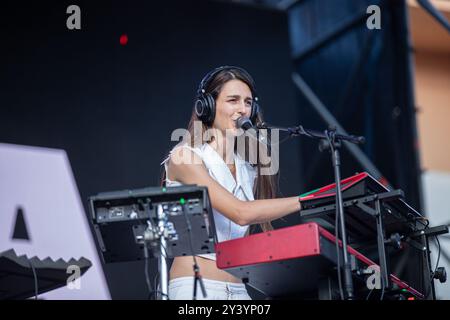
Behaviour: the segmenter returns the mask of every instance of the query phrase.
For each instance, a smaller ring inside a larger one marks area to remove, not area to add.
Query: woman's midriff
[[[225,271],[218,269],[216,265],[216,261],[207,259],[200,257],[196,257],[197,263],[200,269],[200,273],[203,278],[212,280],[216,280],[225,282],[242,283],[242,281]],[[170,270],[170,279],[175,279],[181,277],[194,276],[193,265],[193,256],[184,256],[182,257],[176,257],[173,262],[172,266]]]

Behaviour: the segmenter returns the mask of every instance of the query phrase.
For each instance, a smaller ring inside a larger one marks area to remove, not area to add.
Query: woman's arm
[[[209,175],[200,157],[190,150],[186,148],[176,148],[170,157],[169,164],[170,180],[175,180],[185,184],[195,184],[208,187],[211,203],[214,208],[219,211],[229,219],[241,226],[266,222],[280,218],[288,214],[299,211],[301,207],[299,202],[298,197],[294,197],[248,201],[243,201],[237,198],[218,183]]]

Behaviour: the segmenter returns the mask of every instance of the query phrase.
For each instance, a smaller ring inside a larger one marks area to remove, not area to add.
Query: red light
[[[120,38],[120,43],[123,47],[124,46],[128,43],[128,37],[125,33],[124,35],[121,35]]]
[[[415,300],[415,298],[413,297],[408,297],[408,300],[413,301],[411,300]]]

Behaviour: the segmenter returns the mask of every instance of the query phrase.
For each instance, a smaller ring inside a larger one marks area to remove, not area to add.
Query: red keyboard
[[[335,236],[315,223],[308,223],[267,232],[261,233],[242,238],[221,242],[216,245],[217,267],[222,269],[245,281],[254,288],[271,297],[285,297],[303,295],[316,292],[325,279],[336,274],[336,253]],[[395,286],[404,293],[419,299],[423,299],[423,294],[413,288],[391,273],[390,278]],[[359,267],[377,266],[374,262],[348,245],[348,251],[354,263]],[[365,285],[365,281],[360,281],[359,286]],[[358,283],[355,279],[355,290]],[[341,266],[343,260],[341,256]]]

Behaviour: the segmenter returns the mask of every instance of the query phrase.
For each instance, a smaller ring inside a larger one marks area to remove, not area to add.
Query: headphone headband
[[[252,98],[256,101],[258,101],[258,96],[257,98],[256,90],[253,78],[251,76],[246,70],[240,67],[236,66],[219,66],[206,74],[201,81],[197,90],[197,97],[202,95],[206,93],[206,89],[212,79],[220,72],[224,70],[230,70],[235,69],[240,71],[246,75],[248,79],[250,79],[253,88],[250,88],[254,97]]]

